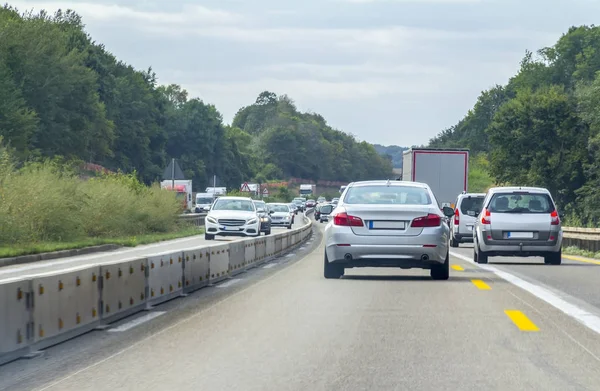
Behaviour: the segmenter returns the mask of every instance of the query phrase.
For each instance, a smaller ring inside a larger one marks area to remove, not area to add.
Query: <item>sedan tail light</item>
[[[411,227],[419,228],[432,227],[437,227],[441,225],[442,221],[441,217],[439,215],[433,214],[427,214],[429,215],[417,218],[416,217],[413,221],[412,220]]]
[[[491,224],[491,212],[486,208],[482,211],[482,215],[481,222],[482,224],[487,225]]]
[[[557,210],[555,210],[550,214],[551,218],[551,225],[559,225],[560,223],[560,218],[559,218]]]
[[[457,209],[455,210],[454,223],[455,225],[459,225],[459,215],[460,217],[459,209]]]
[[[349,215],[345,212],[342,212],[335,215],[333,219],[333,224],[339,226],[362,227],[365,225],[362,219],[358,217]]]

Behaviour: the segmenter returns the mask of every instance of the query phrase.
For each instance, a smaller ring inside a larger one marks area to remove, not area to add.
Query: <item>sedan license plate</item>
[[[369,229],[377,229],[381,230],[384,229],[397,230],[401,230],[405,229],[405,222],[401,221],[370,221],[369,224]]]
[[[533,238],[534,235],[533,232],[507,232],[507,238],[525,239],[529,239]]]
[[[220,228],[222,229],[220,230],[227,231],[237,230],[239,228],[234,227],[230,227],[224,226]]]

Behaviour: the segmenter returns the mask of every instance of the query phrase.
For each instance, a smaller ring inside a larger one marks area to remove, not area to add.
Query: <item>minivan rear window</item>
[[[555,209],[551,199],[547,194],[539,193],[496,193],[489,202],[488,210],[493,213],[551,213]]]
[[[333,209],[332,205],[325,205],[320,208],[320,213],[326,215],[330,214],[331,213]]]
[[[427,190],[421,187],[409,186],[396,186],[375,185],[371,186],[358,186],[347,189],[345,194],[344,203],[349,204],[393,204],[416,205],[430,205],[432,202]]]
[[[481,212],[484,199],[484,196],[468,197],[463,198],[460,204],[460,210],[461,214],[471,216],[477,216]]]

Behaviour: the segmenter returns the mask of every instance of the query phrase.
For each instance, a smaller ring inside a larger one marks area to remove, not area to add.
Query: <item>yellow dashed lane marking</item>
[[[491,288],[488,284],[481,280],[475,279],[470,281],[479,289],[482,290],[491,290]]]
[[[506,314],[521,331],[539,331],[539,328],[524,314],[520,311],[516,310],[505,310]]]
[[[562,258],[568,259],[569,260],[587,263],[593,264],[600,265],[600,261],[597,261],[589,259],[571,255],[562,255]]]
[[[464,268],[460,267],[462,266],[456,265],[452,265],[451,268],[457,271],[464,271]]]

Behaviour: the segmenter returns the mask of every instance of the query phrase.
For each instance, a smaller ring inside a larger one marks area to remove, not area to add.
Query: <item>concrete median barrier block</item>
[[[259,265],[265,262],[266,254],[266,241],[262,236],[261,238],[255,239],[255,265]]]
[[[147,305],[150,306],[167,301],[179,296],[183,293],[183,251],[177,251],[175,252],[169,252],[148,257],[148,285],[146,293],[147,299]]]
[[[100,267],[96,265],[89,267],[75,268],[32,276],[32,285],[34,301],[32,317],[34,324],[33,336],[35,349],[42,349],[86,332],[98,325],[100,321]]]
[[[32,288],[31,281],[27,278],[7,281],[0,283],[0,365],[18,358],[28,353],[29,346],[32,342],[33,326],[31,309],[32,297]]]
[[[230,244],[223,244],[211,246],[206,249],[210,253],[209,264],[209,271],[210,275],[209,279],[209,283],[212,284],[219,282],[229,277],[228,271],[229,267],[229,249]]]
[[[275,236],[274,250],[274,254],[277,256],[281,254],[282,252],[282,245],[283,239],[285,234],[279,234]]]
[[[197,247],[198,248],[188,249],[183,251],[184,263],[184,292],[191,292],[209,285],[209,247],[205,246]]]
[[[244,261],[244,265],[246,269],[253,267],[256,261],[256,253],[255,240],[253,239],[249,239],[243,241],[245,249]]]
[[[275,244],[276,238],[273,236],[267,236],[265,239],[265,247],[266,245],[265,254],[265,259],[269,259],[273,258],[276,254],[275,253]]]
[[[245,271],[244,260],[245,262],[245,251],[246,241],[242,240],[241,241],[237,241],[229,243],[229,274],[232,276],[236,275]]]
[[[129,259],[101,265],[100,268],[102,281],[101,288],[101,296],[100,315],[103,323],[110,323],[130,315],[144,308],[147,301],[146,291],[147,279],[147,257]]]

